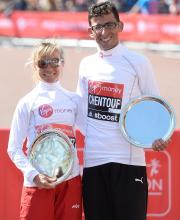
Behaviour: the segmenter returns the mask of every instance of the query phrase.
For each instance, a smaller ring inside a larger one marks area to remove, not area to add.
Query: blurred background
[[[75,91],[78,77],[78,70],[80,61],[83,57],[96,52],[96,43],[90,39],[87,30],[88,26],[87,17],[87,9],[90,4],[101,1],[86,0],[0,0],[0,94],[0,177],[1,181],[0,190],[0,220],[14,220],[18,219],[19,202],[21,190],[22,176],[12,164],[7,156],[6,152],[9,130],[14,110],[18,100],[33,88],[34,84],[32,80],[32,71],[30,67],[26,65],[31,54],[33,47],[44,38],[53,38],[57,39],[64,49],[65,55],[65,68],[61,80],[62,85],[71,91]],[[149,164],[154,160],[161,164],[160,168],[162,168],[155,177],[149,177],[149,192],[153,195],[150,199],[151,206],[148,213],[148,220],[180,220],[179,201],[179,194],[180,174],[178,170],[179,164],[180,122],[180,103],[179,98],[180,70],[180,0],[112,0],[116,5],[119,11],[121,20],[124,22],[124,31],[119,34],[120,41],[129,48],[145,55],[149,58],[153,66],[162,97],[166,99],[174,109],[176,116],[176,131],[169,149],[170,150],[158,155],[152,152],[146,157]],[[82,144],[80,144],[79,152],[81,165],[83,160],[82,151]],[[10,175],[5,171],[10,169]]]
[[[0,60],[1,64],[0,79],[0,100],[1,104],[0,115],[0,128],[9,128],[11,121],[14,109],[19,98],[20,98],[33,88],[32,76],[30,67],[24,67],[31,53],[33,46],[43,38],[55,38],[59,40],[65,51],[66,64],[63,76],[61,80],[64,87],[73,91],[75,90],[77,81],[79,63],[82,57],[95,52],[95,43],[91,41],[87,32],[88,25],[87,20],[87,9],[90,4],[101,1],[81,0],[0,0]],[[120,40],[130,48],[148,56],[152,63],[160,89],[162,96],[168,100],[175,110],[177,118],[177,128],[179,128],[180,103],[178,96],[178,85],[180,81],[180,4],[180,0],[113,0],[119,10],[120,16],[124,24],[124,32],[120,34]]]

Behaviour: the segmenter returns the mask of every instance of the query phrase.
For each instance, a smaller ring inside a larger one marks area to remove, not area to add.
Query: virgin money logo
[[[123,90],[123,86],[122,84],[118,84],[106,82],[89,81],[88,84],[89,93],[92,94],[107,96],[116,97],[117,95],[117,98],[122,97]]]
[[[101,91],[101,82],[95,82],[89,81],[89,92],[93,94],[99,94]]]
[[[44,118],[46,118],[50,117],[53,113],[53,109],[50,105],[46,104],[40,106],[38,112],[39,110],[39,115]]]

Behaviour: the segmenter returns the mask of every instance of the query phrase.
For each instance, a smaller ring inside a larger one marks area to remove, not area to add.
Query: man
[[[119,43],[118,35],[123,29],[123,24],[119,17],[118,11],[112,3],[107,1],[93,5],[89,8],[89,13],[88,17],[90,26],[89,31],[91,37],[97,42],[98,48],[98,52],[83,59],[80,65],[79,78],[77,90],[82,97],[87,117],[86,137],[85,141],[83,183],[83,195],[85,216],[86,220],[146,220],[147,197],[148,196],[145,157],[143,149],[134,146],[128,143],[122,135],[118,125],[120,113],[122,106],[127,103],[130,99],[140,95],[147,94],[157,95],[158,91],[149,61],[143,56],[129,50]],[[167,146],[167,142],[160,140],[154,141],[153,146],[154,150],[162,150]]]

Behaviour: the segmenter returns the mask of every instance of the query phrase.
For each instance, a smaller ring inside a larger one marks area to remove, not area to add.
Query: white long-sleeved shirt
[[[136,53],[119,44],[114,48],[107,51],[103,51],[99,49],[97,53],[84,58],[80,63],[79,76],[77,91],[82,98],[84,105],[84,109],[86,109],[87,120],[86,133],[84,157],[85,167],[90,167],[112,162],[127,164],[145,166],[145,157],[143,149],[131,145],[123,136],[119,127],[119,119],[122,107],[133,98],[142,95],[158,95],[159,93],[154,77],[151,65],[148,59],[142,55]]]
[[[39,84],[29,93],[19,101],[15,110],[11,126],[8,148],[8,153],[11,159],[15,164],[22,172],[24,176],[24,186],[35,186],[33,180],[35,176],[40,173],[31,165],[26,155],[30,150],[31,146],[38,134],[48,128],[59,128],[72,139],[75,139],[75,135],[74,132],[76,128],[80,129],[83,133],[83,123],[81,110],[80,103],[80,98],[77,94],[68,91],[64,89],[60,86],[59,82],[49,84],[44,82],[39,82]],[[77,151],[75,150],[74,166],[70,175],[69,179],[75,176],[79,175],[79,163],[77,155]],[[23,151],[23,143],[27,137],[27,151],[25,154]]]

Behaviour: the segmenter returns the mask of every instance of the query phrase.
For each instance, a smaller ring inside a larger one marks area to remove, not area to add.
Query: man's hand
[[[167,148],[167,147],[171,140],[170,139],[166,141],[165,141],[162,139],[158,139],[154,141],[152,145],[153,150],[156,151],[161,151]]]
[[[55,184],[54,184],[57,179],[58,178],[52,178],[47,176],[43,174],[38,174],[40,175],[35,176],[33,182],[34,180],[34,182],[37,186],[37,187],[41,189],[44,188],[48,189],[56,187],[55,186]]]

